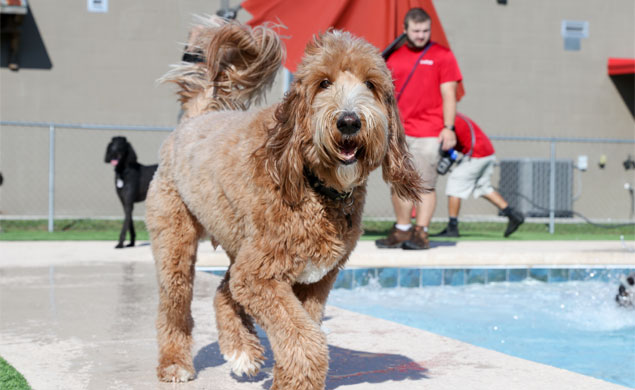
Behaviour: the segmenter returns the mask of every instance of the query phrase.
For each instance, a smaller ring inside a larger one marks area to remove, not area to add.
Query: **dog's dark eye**
[[[369,90],[373,90],[375,88],[374,84],[370,81],[366,81],[365,84],[368,88]]]
[[[322,80],[320,84],[320,88],[325,89],[329,88],[330,84],[331,85],[333,84],[327,79],[323,80]]]

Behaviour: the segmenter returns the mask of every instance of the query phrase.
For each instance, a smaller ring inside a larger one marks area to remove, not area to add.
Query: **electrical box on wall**
[[[107,13],[108,11],[108,0],[87,0],[87,8],[89,12],[96,13]]]
[[[568,51],[578,51],[581,49],[581,45],[580,40],[583,38],[587,38],[589,34],[589,23],[586,21],[581,21],[563,20],[561,27],[561,34],[564,39],[564,49]]]
[[[586,171],[588,168],[588,156],[584,155],[579,155],[578,158],[577,164],[577,168],[581,171]]]

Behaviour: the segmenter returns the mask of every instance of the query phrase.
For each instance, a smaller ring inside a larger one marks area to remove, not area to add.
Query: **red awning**
[[[432,24],[431,40],[449,48],[450,46],[431,0],[349,0],[327,1],[305,0],[246,0],[240,5],[254,17],[247,24],[254,26],[269,22],[286,26],[275,30],[282,36],[287,38],[285,42],[287,51],[286,68],[294,72],[302,57],[306,44],[317,34],[331,27],[348,31],[367,40],[381,51],[403,32],[403,19],[410,8],[421,7],[430,15]],[[465,94],[461,82],[456,95],[459,99]]]
[[[614,75],[635,74],[635,59],[623,58],[608,58],[608,74],[612,76]]]

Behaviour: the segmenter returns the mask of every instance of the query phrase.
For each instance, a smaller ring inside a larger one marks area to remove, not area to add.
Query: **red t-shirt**
[[[402,122],[407,135],[417,137],[437,137],[440,133],[444,126],[443,119],[443,104],[440,85],[446,82],[463,80],[456,59],[450,50],[436,43],[431,43],[430,47],[420,60],[418,65],[403,92],[399,94],[403,87],[417,60],[421,54],[421,50],[415,51],[404,45],[395,51],[387,60],[387,66],[391,70],[398,99],[398,105]]]
[[[467,154],[469,152],[472,139],[470,129],[468,122],[471,123],[475,138],[475,145],[472,153],[472,157],[486,157],[495,153],[494,147],[488,137],[472,119],[462,114],[457,113],[455,121],[455,130],[457,141],[455,149],[463,154]]]

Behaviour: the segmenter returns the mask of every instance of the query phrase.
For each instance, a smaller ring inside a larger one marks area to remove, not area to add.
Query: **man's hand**
[[[446,151],[454,147],[457,143],[456,136],[455,132],[447,128],[444,128],[441,132],[438,138],[440,143],[442,144],[442,150]]]

